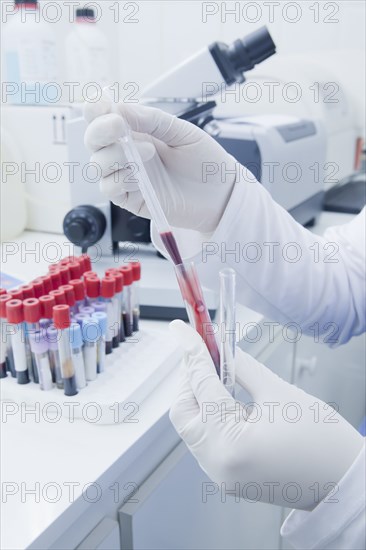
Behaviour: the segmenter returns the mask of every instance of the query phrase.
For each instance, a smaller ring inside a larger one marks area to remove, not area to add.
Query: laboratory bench
[[[14,400],[18,408],[10,409],[7,401],[2,403],[1,433],[1,465],[2,495],[1,518],[1,546],[4,550],[25,548],[42,549],[187,549],[283,548],[278,531],[286,513],[283,509],[265,504],[225,498],[219,493],[209,496],[203,493],[210,482],[180,440],[169,420],[168,412],[176,390],[179,371],[180,354],[178,350],[163,379],[148,390],[144,399],[138,402],[133,417],[121,423],[97,424],[87,418],[54,417],[44,412],[44,402],[32,407],[21,400],[21,387]],[[244,348],[278,374],[322,399],[340,403],[343,415],[355,425],[361,421],[365,408],[363,360],[365,351],[365,337],[354,338],[348,345],[333,351],[306,338],[296,343],[283,340],[278,329],[271,345],[265,339]],[[47,261],[39,255],[37,261],[21,262],[21,249],[28,250],[37,243],[55,242],[69,255],[70,251],[64,236],[26,233],[12,243],[13,253],[8,249],[2,263],[4,272],[25,281],[32,279],[46,271]],[[322,213],[313,231],[321,234],[327,226],[345,222],[352,217],[342,214]],[[265,320],[260,314],[238,305],[238,322],[262,324]],[[145,331],[168,335],[168,322],[151,320],[142,322]],[[343,366],[347,355],[347,373]]]

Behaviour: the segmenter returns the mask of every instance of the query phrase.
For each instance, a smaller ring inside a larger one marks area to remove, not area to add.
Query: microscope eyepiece
[[[262,27],[241,39],[239,39],[229,46],[222,43],[214,43],[209,48],[212,55],[227,85],[230,85],[236,82],[244,82],[245,79],[243,74],[245,71],[253,69],[255,65],[265,60],[276,52],[276,47],[266,27]]]

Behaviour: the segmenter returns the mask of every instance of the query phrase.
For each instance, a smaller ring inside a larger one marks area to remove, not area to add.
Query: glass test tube
[[[72,279],[69,283],[73,288],[76,302],[75,303],[77,311],[75,313],[79,313],[81,306],[82,308],[85,304],[85,289],[83,281],[79,279]]]
[[[92,315],[92,319],[99,324],[100,331],[100,335],[97,342],[97,373],[102,373],[105,369],[105,355],[106,357],[105,348],[106,350],[105,343],[105,339],[107,328],[107,313],[100,311],[96,312]]]
[[[124,276],[123,303],[123,318],[124,324],[125,336],[128,337],[132,336],[133,330],[133,309],[132,294],[133,274],[131,266],[122,266],[118,269]]]
[[[25,327],[26,341],[25,340],[27,354],[30,354],[30,362],[28,366],[29,371],[32,373],[32,377],[35,383],[39,383],[39,378],[36,360],[34,352],[32,351],[30,341],[32,334],[37,333],[40,329],[39,323],[41,316],[41,312],[39,300],[35,298],[29,298],[24,300],[23,301],[23,306],[25,323]],[[29,359],[29,355],[27,355],[28,361]]]
[[[41,390],[48,391],[53,388],[53,383],[52,376],[49,359],[48,348],[48,343],[44,335],[40,332],[34,332],[29,334],[30,346],[35,358],[36,365],[40,388]]]
[[[220,378],[223,384],[230,394],[235,398],[235,356],[236,334],[235,305],[236,301],[235,292],[235,283],[236,275],[233,269],[227,268],[220,271],[219,275],[220,283],[220,374]]]
[[[100,330],[98,322],[92,319],[84,320],[82,328],[82,333],[84,344],[83,352],[85,368],[86,378],[87,381],[92,381],[96,379],[97,375],[97,342],[100,336]]]
[[[52,379],[58,389],[63,389],[64,385],[62,377],[61,366],[58,344],[58,339],[59,333],[53,325],[47,328],[46,334],[46,338],[48,343],[48,349],[50,365]]]
[[[83,389],[87,385],[86,380],[85,368],[83,352],[83,341],[81,328],[78,323],[72,323],[70,327],[70,338],[72,358],[73,363],[75,371],[76,383],[77,389]]]
[[[112,299],[115,310],[116,336],[118,343],[125,342],[125,337],[123,323],[122,311],[123,301],[123,290],[124,278],[121,272],[116,268],[112,268],[106,271],[106,276],[109,277],[110,276],[114,278],[115,282],[115,295]]]
[[[17,382],[20,384],[26,384],[30,382],[25,344],[24,323],[24,314],[22,300],[9,300],[6,304],[6,311],[8,322],[11,327],[11,343],[13,352],[15,371],[16,369]]]
[[[0,378],[4,378],[7,377],[7,366],[10,371],[9,353],[10,341],[10,335],[8,330],[8,326],[6,314],[6,304],[11,298],[5,291],[0,297],[0,335],[1,339],[0,344]]]
[[[139,261],[130,262],[131,268],[132,266],[133,278],[132,294],[133,308],[133,333],[139,330],[140,309],[139,290],[141,275],[141,265]]]
[[[56,305],[53,309],[53,317],[55,328],[59,331],[58,340],[59,355],[60,355],[61,370],[64,386],[64,394],[67,396],[73,396],[78,393],[76,385],[75,372],[71,357],[70,334],[70,309],[68,305]]]
[[[115,337],[116,322],[115,315],[115,307],[112,300],[115,294],[115,284],[114,279],[105,277],[101,281],[101,295],[103,300],[106,305],[107,320],[106,343],[106,354],[112,353],[113,344],[113,340]]]
[[[220,372],[220,362],[219,351],[214,332],[214,328],[210,318],[209,313],[205,304],[203,295],[194,264],[178,264],[174,265],[177,278],[185,305],[190,323],[197,331],[205,342],[209,351],[218,375]]]

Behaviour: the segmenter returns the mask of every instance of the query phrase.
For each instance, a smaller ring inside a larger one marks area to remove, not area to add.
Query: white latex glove
[[[330,492],[329,499],[337,499],[336,491],[331,491],[350,467],[363,445],[363,438],[350,424],[325,403],[283,380],[253,358],[238,349],[236,359],[236,380],[252,397],[254,405],[251,413],[241,404],[233,399],[220,382],[206,347],[197,332],[181,321],[173,321],[170,326],[173,334],[185,351],[184,366],[185,374],[181,383],[178,395],[170,411],[170,418],[175,428],[208,476],[224,491],[235,491],[238,496],[298,509],[310,510]],[[299,416],[298,421],[290,422]]]
[[[119,103],[117,107],[118,114],[112,113],[112,104],[110,99],[104,98],[99,102],[86,104],[84,111],[86,120],[89,124],[85,136],[85,145],[93,154],[90,161],[102,167],[101,190],[113,203],[139,216],[150,218],[150,214],[138,189],[137,182],[126,162],[122,148],[118,141],[125,131],[124,119],[128,122],[147,171],[169,222],[173,226],[196,230],[205,233],[211,233],[216,229],[230,197],[235,182],[237,162],[208,134],[192,124],[158,109],[143,106]],[[206,171],[217,171],[212,175],[206,175]]]

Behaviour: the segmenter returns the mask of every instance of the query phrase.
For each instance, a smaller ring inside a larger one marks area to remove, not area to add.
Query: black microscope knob
[[[106,219],[102,211],[95,207],[90,205],[82,205],[76,207],[67,213],[64,219],[63,225],[63,229],[66,236],[72,243],[83,248],[87,248],[95,244],[103,237],[106,227]]]

